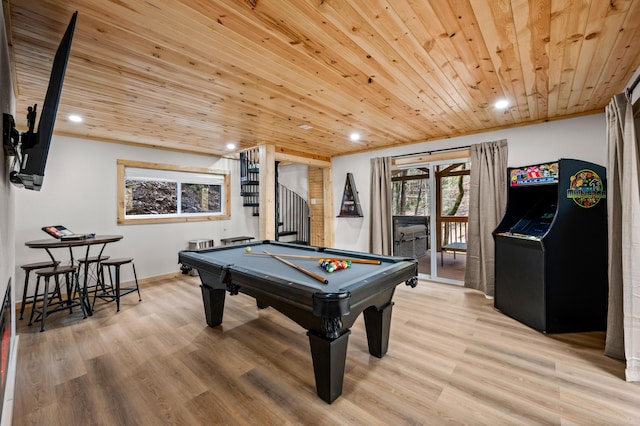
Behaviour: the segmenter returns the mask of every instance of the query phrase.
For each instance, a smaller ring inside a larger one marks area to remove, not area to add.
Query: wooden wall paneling
[[[333,195],[332,190],[333,186],[332,181],[332,168],[324,168],[323,170],[324,214],[324,245],[327,247],[334,247],[333,235],[334,223],[333,200]]]
[[[409,31],[409,36],[401,36],[407,17],[399,16],[396,20],[393,13],[389,13],[388,25],[377,26],[378,38],[370,38],[376,42],[376,46],[385,57],[394,60],[388,66],[399,65],[408,70],[413,70],[421,79],[415,81],[417,86],[422,88],[423,92],[428,93],[427,87],[431,88],[442,100],[442,108],[458,112],[460,121],[468,120],[480,126],[483,112],[479,110],[477,114],[470,114],[473,100],[469,97],[461,96],[461,89],[464,85],[466,79],[457,75],[452,66],[453,59],[458,56],[454,49],[448,49],[445,55],[436,43],[430,47],[428,40],[424,42],[415,37],[415,33]],[[375,29],[380,16],[383,11],[382,5],[378,9],[371,7],[370,2],[357,0],[359,14]],[[426,10],[432,17],[431,25],[437,28],[442,28],[439,21],[440,17],[432,10]],[[447,29],[442,29],[439,34],[451,34]],[[397,9],[403,2],[393,4],[392,8]],[[428,70],[429,74],[422,74],[422,70]],[[423,16],[423,13],[415,13],[414,16]],[[423,1],[422,6],[427,7],[427,3]],[[429,75],[430,79],[424,79],[425,75]],[[393,44],[388,40],[397,40]],[[453,128],[461,124],[452,124]],[[448,86],[451,90],[447,91]]]
[[[275,150],[273,145],[260,145],[259,148],[259,232],[259,238],[263,240],[267,239],[274,240],[276,227],[275,218]]]
[[[531,46],[522,40],[533,41],[532,30],[530,27],[530,19],[532,11],[528,0],[513,0],[512,6],[515,30],[518,41],[518,49],[523,71],[523,84],[524,88],[523,99],[518,101],[517,105],[523,117],[535,117],[538,113],[538,86],[536,83],[536,74],[532,71],[536,68],[534,55],[532,53]],[[539,14],[534,17],[540,18]]]
[[[549,43],[553,46],[561,46],[563,49],[549,49],[549,73],[548,87],[549,91],[548,102],[548,110],[561,110],[566,112],[569,101],[569,97],[573,87],[576,74],[574,68],[582,47],[586,22],[590,11],[578,3],[567,0],[557,2],[553,2],[551,10],[552,17],[550,23]]]
[[[529,53],[532,57],[533,69],[527,70],[520,66],[516,67],[525,74],[533,73],[535,77],[536,109],[536,113],[542,115],[548,115],[549,110],[548,99],[550,94],[548,73],[549,69],[550,18],[550,5],[551,1],[541,1],[537,2],[529,2],[529,20],[527,23],[528,31],[526,32],[529,36],[526,43],[521,44],[521,46],[528,44],[530,45]],[[527,91],[522,85],[517,85],[515,89]],[[521,93],[516,93],[516,96],[521,96]],[[527,54],[526,50],[521,54]],[[518,54],[518,60],[522,59]]]
[[[357,28],[355,37],[343,37],[342,34],[350,34],[336,29],[330,35],[334,40],[332,44],[331,39],[321,39],[325,46],[333,44],[331,51],[324,49],[316,52],[320,54],[327,50],[326,63],[336,63],[334,52],[349,58],[348,63],[340,62],[335,65],[342,76],[360,84],[355,95],[359,100],[357,104],[361,114],[370,114],[361,107],[371,103],[380,111],[394,115],[394,120],[402,120],[402,126],[407,125],[406,129],[419,127],[423,129],[427,126],[433,126],[428,122],[421,122],[414,119],[409,123],[404,122],[415,115],[414,108],[421,108],[425,109],[426,105],[414,104],[424,94],[425,84],[417,85],[413,88],[407,87],[408,81],[396,81],[390,71],[397,67],[396,60],[386,59],[385,54],[374,54],[371,48],[364,49],[358,44],[362,39],[360,34],[370,34],[364,28],[360,28],[360,24],[365,25],[362,20],[358,19],[358,26],[348,28]],[[333,5],[323,4],[319,9],[328,23],[341,27],[349,24],[343,24],[342,20],[352,20],[348,17],[344,18],[343,13],[347,13],[355,17],[354,9],[345,4]],[[397,109],[397,104],[386,102],[402,94],[405,105]],[[377,100],[381,95],[386,100],[381,104]],[[370,91],[374,91],[380,96],[369,96]],[[387,89],[395,85],[396,93]],[[347,70],[353,63],[357,68]],[[398,126],[394,126],[394,131],[399,131]],[[371,82],[367,83],[367,77],[371,77]],[[337,85],[345,86],[338,80]],[[353,117],[359,119],[360,115]],[[353,109],[349,106],[345,105],[349,109]]]
[[[277,81],[285,81],[286,85],[281,88],[295,91],[302,89],[304,96],[298,100],[312,106],[320,100],[322,106],[313,117],[311,124],[324,120],[336,112],[341,116],[333,125],[342,128],[342,134],[346,135],[351,125],[348,115],[344,115],[342,111],[351,111],[356,104],[360,113],[370,116],[385,112],[394,105],[375,105],[376,98],[368,98],[368,102],[363,102],[363,91],[367,90],[365,75],[362,75],[362,82],[356,86],[357,90],[342,90],[339,95],[329,95],[329,86],[345,87],[345,77],[361,75],[361,70],[353,68],[349,70],[343,69],[353,67],[349,62],[341,62],[335,66],[335,58],[322,59],[326,46],[321,43],[316,43],[316,38],[307,34],[317,27],[319,31],[313,31],[314,35],[322,33],[320,20],[297,15],[297,4],[287,4],[276,2],[261,2],[256,9],[258,13],[253,18],[254,25],[256,17],[261,20],[270,31],[259,30],[257,35],[246,31],[247,22],[234,22],[233,15],[227,16],[224,21],[226,26],[231,26],[245,37],[251,37],[259,49],[263,49],[265,39],[284,38],[281,43],[269,43],[269,53],[288,58],[299,54],[296,50],[313,49],[314,58],[303,54],[294,61],[279,61],[280,69],[267,63],[263,67],[270,67],[278,71]],[[390,139],[394,140],[398,138],[397,132],[405,132],[405,126],[412,127],[403,111],[397,111],[396,116],[403,125],[397,124],[391,129],[378,129]],[[287,13],[288,19],[280,22],[272,22],[271,15],[281,15]],[[261,52],[255,52],[258,56],[266,54]],[[297,110],[287,109],[297,114]],[[313,10],[308,12],[313,17]],[[327,147],[328,152],[333,148]],[[374,129],[379,126],[373,124]]]
[[[440,65],[436,63],[428,56],[422,63],[415,57],[417,52],[424,49],[420,46],[404,46],[400,43],[390,45],[392,39],[387,40],[378,32],[384,32],[388,36],[392,33],[388,27],[380,26],[375,15],[371,13],[371,5],[365,4],[358,9],[344,2],[325,5],[325,16],[344,33],[352,33],[355,42],[371,55],[375,54],[375,58],[384,68],[400,72],[406,76],[396,87],[400,90],[405,85],[414,93],[411,98],[402,98],[408,100],[412,98],[419,99],[426,105],[431,104],[435,111],[431,114],[438,115],[441,111],[454,110],[459,111],[454,105],[458,105],[452,96],[457,96],[457,92],[452,88],[448,91],[445,77],[441,74]],[[474,121],[478,118],[467,116],[466,112],[455,116],[446,117],[441,124],[447,129],[451,130],[464,126],[467,119]],[[399,33],[395,31],[392,36],[397,37]],[[425,80],[426,75],[431,78]]]
[[[388,141],[402,140],[402,136],[410,129],[421,129],[432,124],[412,119],[415,100],[416,92],[420,97],[421,87],[417,86],[410,90],[406,87],[406,82],[395,80],[390,72],[393,68],[392,64],[383,63],[384,55],[377,55],[369,49],[362,48],[351,35],[327,24],[336,24],[329,13],[335,5],[322,4],[318,10],[324,14],[317,16],[326,23],[313,32],[313,40],[305,40],[305,44],[316,41],[319,48],[314,52],[325,64],[332,64],[328,82],[335,82],[336,87],[341,87],[355,99],[355,104],[342,102],[341,109],[345,111],[354,111],[347,114],[357,121],[372,115],[369,107],[388,116],[393,116],[397,123],[391,127],[384,128],[388,134]],[[399,95],[388,88],[395,86],[396,90],[403,94],[403,103],[388,102]],[[306,26],[313,26],[314,22],[301,21],[299,34],[306,34]],[[312,14],[308,5],[302,4],[305,14]],[[272,2],[271,5],[283,8],[281,3]],[[341,12],[346,5],[339,5]],[[291,10],[288,4],[284,9]],[[316,72],[322,71],[316,66]],[[360,28],[355,32],[360,34]],[[342,57],[347,60],[338,60]]]
[[[495,73],[486,73],[480,65],[469,41],[475,35],[472,28],[477,26],[471,9],[467,3],[457,2],[453,6],[450,2],[442,1],[440,2],[416,2],[401,16],[404,22],[411,30],[416,38],[424,47],[422,60],[430,56],[440,67],[447,78],[448,84],[455,87],[459,97],[464,98],[461,106],[466,104],[480,122],[485,123],[493,117],[491,106],[497,95],[495,88],[498,84]],[[473,33],[468,36],[462,27],[463,23]],[[475,94],[471,97],[463,94],[471,89]],[[397,5],[394,1],[393,6],[397,10]],[[418,19],[411,19],[414,15]]]
[[[260,4],[266,16],[286,14],[290,19],[285,23],[280,23],[278,33],[289,37],[286,41],[297,46],[303,51],[312,53],[321,63],[310,63],[311,70],[323,79],[323,84],[318,86],[321,92],[325,92],[328,85],[344,88],[348,87],[344,82],[354,82],[356,90],[347,91],[354,101],[350,104],[342,101],[342,106],[335,101],[341,97],[333,100],[334,104],[342,110],[353,110],[352,105],[357,105],[360,114],[370,114],[369,106],[375,110],[398,118],[411,129],[416,129],[422,126],[407,119],[408,109],[403,105],[386,102],[397,95],[388,89],[393,83],[393,76],[388,69],[377,61],[371,59],[371,53],[363,49],[346,34],[335,28],[327,18],[325,12],[331,8],[324,4],[317,8],[308,3],[302,2],[287,4],[280,2],[264,2]],[[407,131],[398,125],[393,127],[388,139],[396,139]],[[407,90],[406,95],[413,97]],[[371,96],[372,92],[379,96]],[[296,40],[291,43],[291,37]],[[324,25],[317,25],[320,21]],[[367,81],[370,76],[372,81]]]
[[[117,199],[116,206],[117,210],[116,215],[118,224],[125,222],[125,216],[126,208],[125,204],[126,200],[125,185],[125,164],[119,161],[117,163]]]
[[[520,63],[520,55],[516,47],[517,42],[515,26],[512,18],[513,14],[510,2],[497,2],[489,0],[470,0],[483,35],[489,47],[489,51],[506,98],[512,102],[516,102],[519,108],[523,102],[522,96],[525,92],[521,67],[514,67],[513,64]],[[514,121],[522,120],[523,116],[517,107],[510,107],[505,113],[509,113]],[[524,43],[529,42],[525,39]]]
[[[305,15],[318,14],[318,18],[326,24],[318,27],[318,31],[313,31],[314,39],[321,48],[313,52],[324,62],[331,65],[336,75],[341,77],[336,81],[337,87],[345,87],[345,82],[353,82],[357,88],[354,94],[358,99],[358,115],[354,115],[354,119],[361,120],[368,112],[362,109],[361,105],[371,104],[380,112],[393,117],[397,122],[390,130],[388,141],[402,140],[402,135],[414,129],[423,131],[436,129],[430,121],[415,120],[417,116],[424,114],[434,115],[443,110],[433,109],[421,100],[424,95],[424,86],[409,87],[408,81],[399,81],[394,75],[395,66],[391,63],[381,62],[387,57],[383,54],[376,54],[371,50],[360,45],[361,34],[370,34],[358,26],[352,26],[350,31],[344,31],[341,23],[342,13],[348,11],[353,14],[353,9],[344,4],[321,4],[315,12],[313,7],[306,3],[298,3]],[[305,29],[315,24],[301,18],[302,33],[306,33]],[[389,102],[393,99],[400,97],[404,100],[400,103]],[[354,108],[348,105],[344,105],[348,111]],[[341,18],[335,22],[334,16]],[[284,9],[289,10],[290,6],[287,5]],[[271,2],[273,5],[282,3]]]
[[[55,48],[74,9],[79,13],[55,129],[56,134],[221,156],[229,154],[225,145],[232,139],[241,151],[264,143],[299,152],[319,152],[328,157],[462,135],[602,111],[612,95],[621,91],[640,63],[640,1],[559,0],[445,0],[356,0],[313,2],[184,1],[106,2],[98,0],[53,1],[14,0],[4,2],[16,94],[17,126],[24,129],[26,107],[43,101]],[[343,143],[352,129],[361,129],[363,136],[358,144]],[[506,111],[496,111],[492,104],[501,96],[513,103]],[[83,114],[86,122],[78,125],[63,119],[71,113]]]
[[[605,65],[602,74],[604,81],[596,87],[591,97],[586,100],[590,103],[597,102],[605,104],[610,101],[612,92],[623,90],[617,88],[624,86],[632,77],[637,68],[640,67],[640,57],[630,61],[626,58],[632,57],[638,52],[640,52],[640,27],[634,24],[640,22],[640,9],[631,9],[627,15],[625,20],[619,30],[619,36],[616,40],[614,46],[607,48],[610,52],[610,58]]]
[[[590,9],[590,18],[585,33],[585,40],[582,47],[585,53],[591,57],[588,63],[584,61],[584,55],[580,55],[582,60],[578,62],[578,67],[583,67],[576,77],[581,77],[584,83],[578,87],[574,87],[569,102],[568,113],[584,111],[585,106],[589,104],[598,85],[605,84],[612,77],[604,73],[608,64],[619,62],[620,51],[615,52],[611,49],[624,31],[624,24],[627,10],[631,6],[631,2],[595,2]]]
[[[324,207],[325,203],[324,192],[323,168],[310,166],[308,168],[308,200],[310,212],[310,244],[314,246],[325,246],[324,219]]]
[[[219,100],[226,99],[225,103],[232,109],[244,105],[255,105],[253,113],[260,121],[262,129],[275,136],[278,132],[282,132],[286,129],[282,124],[268,125],[274,119],[268,118],[273,111],[288,110],[294,117],[298,114],[291,107],[291,103],[296,100],[290,96],[291,90],[281,85],[274,84],[269,81],[257,81],[250,75],[224,75],[224,79],[233,82],[230,86],[242,85],[243,89],[241,94],[231,87],[221,93],[226,95]],[[242,45],[243,41],[234,39],[238,46],[238,50],[230,55],[218,54],[215,63],[220,62],[223,67],[230,63],[248,61],[258,55],[238,53],[238,51],[246,51],[246,46]],[[240,127],[240,121],[247,121],[246,114],[231,114],[225,109],[225,117],[211,117],[212,121],[225,122],[231,128]],[[273,75],[272,80],[280,81],[281,77],[275,75],[277,71],[275,62],[267,62],[260,65],[262,70],[270,69]],[[197,62],[200,68],[208,66],[205,54],[196,51],[196,57],[204,63]],[[209,49],[220,42],[213,39],[205,46]],[[269,97],[265,100],[264,87],[270,91]],[[231,19],[229,16],[225,21],[225,27]],[[212,74],[216,74],[215,72],[217,67],[212,68]],[[303,146],[301,141],[300,149],[309,148]],[[164,57],[172,52],[165,52]],[[212,100],[219,103],[218,99]]]
[[[494,88],[499,93],[503,93],[505,98],[516,99],[511,86],[506,84],[505,72],[504,70],[506,66],[500,54],[502,51],[502,45],[500,37],[498,33],[503,30],[496,28],[492,11],[490,6],[486,0],[470,0],[469,4],[478,23],[478,28],[487,51],[487,55],[483,57],[490,60],[489,61],[498,81],[498,85]],[[507,122],[515,119],[510,108],[502,115]]]
[[[290,163],[303,164],[308,166],[315,167],[323,168],[331,166],[330,158],[316,155],[302,153],[284,152],[281,148],[276,147],[274,153],[276,161],[279,161],[283,163]]]

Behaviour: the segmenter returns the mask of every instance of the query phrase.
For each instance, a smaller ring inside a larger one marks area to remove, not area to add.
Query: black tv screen
[[[45,169],[59,102],[71,46],[77,16],[77,12],[74,12],[66,31],[58,47],[54,59],[50,78],[36,133],[32,133],[32,128],[22,136],[22,159],[17,177],[26,188],[39,191],[43,183]]]

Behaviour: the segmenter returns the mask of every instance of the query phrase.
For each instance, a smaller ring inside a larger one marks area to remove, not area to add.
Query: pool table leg
[[[223,315],[226,291],[225,289],[214,289],[205,285],[201,285],[202,296],[204,305],[206,322],[211,328],[221,324]]]
[[[309,332],[307,334],[309,338],[316,382],[316,388],[318,396],[326,402],[331,403],[341,395],[342,390],[346,359],[348,338],[350,332],[348,329],[344,334],[334,339],[318,336]]]
[[[387,304],[380,308],[372,306],[364,310],[364,318],[369,350],[370,354],[375,356],[381,358],[385,355],[388,349],[389,337],[390,331],[391,317],[393,302],[391,301]]]

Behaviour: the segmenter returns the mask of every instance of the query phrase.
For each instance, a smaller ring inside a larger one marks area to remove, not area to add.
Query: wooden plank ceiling
[[[640,1],[624,0],[110,0],[4,0],[17,92],[17,125],[25,129],[27,105],[43,102],[53,54],[74,10],[79,13],[56,125],[57,134],[221,155],[228,154],[227,143],[236,142],[236,151],[264,143],[274,144],[278,150],[332,156],[602,111],[612,96],[621,91],[640,63]],[[493,108],[494,101],[506,97],[512,105],[504,111]],[[84,122],[76,125],[66,120],[69,113],[82,114]],[[362,133],[359,142],[348,141],[352,130]]]

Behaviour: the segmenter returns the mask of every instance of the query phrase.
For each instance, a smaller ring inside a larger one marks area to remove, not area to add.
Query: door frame
[[[428,168],[429,172],[429,189],[428,194],[429,200],[429,228],[430,274],[418,273],[420,278],[442,283],[463,286],[465,281],[455,280],[438,276],[438,255],[439,247],[437,239],[437,219],[435,213],[440,206],[440,200],[436,200],[436,179],[435,166],[457,163],[470,163],[471,152],[467,149],[441,153],[432,155],[422,155],[410,158],[395,159],[393,163],[394,169],[403,169]]]

